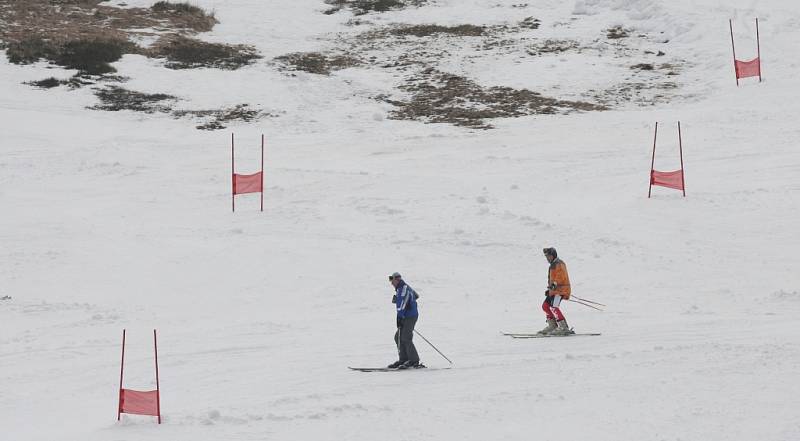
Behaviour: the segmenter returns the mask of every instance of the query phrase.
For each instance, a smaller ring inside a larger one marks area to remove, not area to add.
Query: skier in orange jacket
[[[565,318],[560,309],[560,304],[562,300],[568,300],[571,292],[569,278],[566,265],[558,256],[555,248],[544,248],[543,252],[549,264],[548,277],[548,288],[545,292],[546,299],[541,306],[546,315],[547,321],[547,326],[539,332],[540,334],[561,335],[568,335],[574,333],[569,327]]]

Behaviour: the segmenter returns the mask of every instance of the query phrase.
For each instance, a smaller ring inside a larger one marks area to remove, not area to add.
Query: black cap
[[[557,252],[555,248],[551,247],[547,248],[544,248],[543,251],[544,254],[547,255],[551,256],[555,258],[557,257]]]

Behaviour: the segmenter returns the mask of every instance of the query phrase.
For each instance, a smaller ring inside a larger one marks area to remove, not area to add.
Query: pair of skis
[[[434,367],[430,368],[421,364],[419,367],[401,369],[397,368],[379,367],[348,367],[348,369],[356,371],[365,372],[393,372],[397,371],[401,372],[406,371],[427,370],[426,371],[451,369],[453,367]]]
[[[581,333],[559,334],[551,334],[529,333],[521,333],[505,332],[501,332],[504,336],[509,336],[516,339],[544,338],[572,337],[587,336],[600,336],[602,333]]]

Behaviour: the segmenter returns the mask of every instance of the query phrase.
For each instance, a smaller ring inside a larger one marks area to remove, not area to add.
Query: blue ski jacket
[[[397,310],[397,318],[400,319],[408,317],[418,317],[417,294],[411,287],[401,280],[399,284],[397,285],[396,290],[395,302]]]

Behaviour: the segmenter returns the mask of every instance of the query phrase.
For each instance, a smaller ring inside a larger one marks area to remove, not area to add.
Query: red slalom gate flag
[[[158,364],[157,342],[156,329],[153,330],[156,390],[147,391],[139,391],[123,388],[123,382],[125,359],[126,330],[123,328],[122,350],[120,376],[119,396],[118,403],[118,422],[122,413],[131,414],[154,416],[158,418],[158,423],[161,424],[159,375]]]
[[[159,401],[158,390],[146,391],[137,391],[129,389],[122,389],[120,392],[120,398],[119,411],[122,413],[155,416],[159,417]]]
[[[736,74],[737,78],[743,78],[760,76],[760,61],[759,57],[749,61],[745,61],[735,60],[735,66]]]
[[[652,186],[660,186],[683,191],[683,195],[685,198],[685,190],[684,169],[682,151],[682,142],[680,122],[677,122],[679,150],[681,169],[673,171],[658,171],[654,169],[656,147],[658,128],[658,121],[655,125],[653,145],[648,193],[648,198],[651,197]]]
[[[263,211],[263,189],[264,167],[264,134],[261,135],[261,171],[253,174],[237,174],[235,171],[235,164],[234,135],[232,132],[231,137],[231,165],[232,183],[231,202],[232,212],[235,212],[235,196],[238,194],[257,193],[261,193],[261,211]]]
[[[665,172],[653,170],[651,172],[651,185],[655,185],[680,190],[684,190],[683,174],[683,170]]]
[[[758,20],[756,17],[755,23],[757,50],[757,55],[754,59],[747,61],[737,59],[736,55],[734,37],[732,25],[732,20],[729,20],[734,67],[737,86],[739,85],[739,79],[751,77],[758,77],[760,83],[762,79],[759,29],[758,24]]]
[[[262,176],[263,172],[246,175],[238,174],[233,174],[233,195],[240,194],[263,192],[263,183]]]

